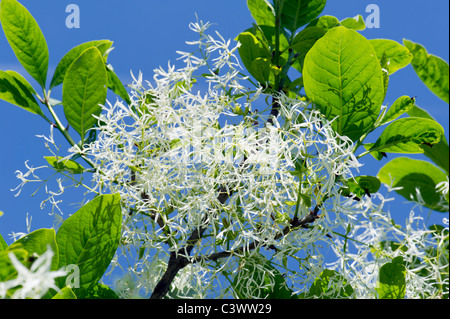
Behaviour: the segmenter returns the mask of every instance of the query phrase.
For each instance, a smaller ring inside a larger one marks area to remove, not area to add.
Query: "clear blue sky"
[[[174,62],[177,57],[175,51],[186,49],[185,41],[195,39],[195,35],[188,27],[189,22],[196,21],[195,13],[202,20],[216,23],[215,27],[226,39],[235,37],[250,26],[253,21],[247,8],[245,0],[131,0],[127,1],[109,0],[19,0],[32,14],[39,24],[46,38],[50,54],[48,80],[52,76],[57,63],[68,50],[81,43],[92,40],[107,39],[113,40],[115,49],[109,56],[109,60],[124,83],[131,83],[130,70],[136,73],[140,70],[144,73],[144,78],[151,80],[153,68],[167,65],[168,60]],[[8,235],[13,231],[17,232],[26,231],[25,217],[28,212],[32,217],[31,230],[51,226],[52,219],[47,216],[51,208],[49,203],[42,211],[39,206],[45,196],[43,189],[31,198],[39,184],[28,184],[18,198],[9,190],[19,185],[15,175],[16,170],[26,171],[24,163],[27,159],[32,166],[46,165],[43,155],[50,155],[45,148],[43,140],[34,136],[41,134],[49,135],[49,128],[46,122],[39,117],[0,100],[0,209],[4,214],[0,219],[0,232],[9,245],[11,241]],[[360,14],[365,18],[369,15],[365,11],[368,4],[377,4],[380,9],[380,29],[367,29],[361,33],[368,38],[388,38],[401,42],[404,38],[423,44],[429,52],[449,61],[449,3],[445,0],[426,1],[408,0],[389,1],[385,0],[329,0],[322,14],[334,15],[340,20]],[[449,116],[449,106],[431,93],[416,76],[411,65],[391,77],[386,103],[390,104],[401,95],[417,96],[416,103],[431,113],[444,127],[448,140]],[[22,74],[26,74],[14,55],[2,32],[0,32],[0,70],[16,70]],[[72,204],[82,201],[82,189],[69,188],[60,198],[64,200],[62,207],[65,219],[79,207]],[[73,2],[80,7],[80,29],[69,29],[65,27],[66,7]],[[389,207],[391,212],[400,224],[406,217],[410,209],[401,197]],[[374,160],[367,160],[362,174],[375,174],[383,164]],[[439,222],[444,215],[434,212],[429,221]],[[63,151],[69,145],[55,133]],[[52,96],[61,99],[60,87],[53,92]],[[37,88],[36,82],[26,75],[31,84]]]

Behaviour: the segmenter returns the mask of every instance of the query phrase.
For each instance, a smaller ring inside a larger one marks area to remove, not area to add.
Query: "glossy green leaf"
[[[27,261],[29,254],[27,250],[20,248],[15,248],[13,249],[9,249],[0,251],[0,282],[11,280],[17,276],[17,272],[15,268],[10,259],[9,254],[12,253],[16,256],[17,259],[25,265],[27,266],[31,265],[29,261]]]
[[[381,183],[379,179],[373,176],[369,176],[363,175],[365,176],[357,176],[351,179],[349,179],[343,183],[347,186],[344,188],[342,188],[341,194],[344,196],[349,196],[351,193],[359,197],[366,195],[370,196],[370,194],[375,193],[380,189]]]
[[[64,171],[69,172],[73,174],[79,174],[83,173],[84,169],[84,167],[72,160],[68,159],[61,161],[61,158],[60,158],[53,156],[44,156],[45,160],[53,167],[58,171]]]
[[[403,187],[396,192],[409,200],[413,199],[417,201],[416,187],[420,190],[422,197],[425,202],[425,206],[438,211],[445,211],[445,209],[439,205],[440,196],[436,191],[436,185],[441,182],[446,181],[446,174],[432,164],[426,161],[419,160],[403,157],[398,157],[389,162],[380,169],[377,175],[381,182],[394,187]]]
[[[380,161],[384,158],[387,158],[387,154],[383,152],[375,151],[371,151],[370,154],[371,155],[377,160]],[[372,147],[373,143],[366,143],[368,144],[364,144],[363,146],[366,150],[367,151]]]
[[[417,43],[404,39],[403,43],[413,55],[411,63],[417,75],[432,92],[447,103],[449,103],[449,67],[448,63],[439,57],[429,54],[423,46]]]
[[[54,229],[48,229],[42,228],[34,231],[17,240],[12,244],[11,243],[10,248],[16,247],[22,248],[28,251],[31,256],[34,253],[41,255],[47,251],[48,247],[50,247],[54,254],[52,261],[52,265],[51,269],[56,271],[58,264],[58,248],[56,242],[56,235]]]
[[[260,41],[250,32],[242,32],[236,39],[242,44],[239,48],[239,53],[244,65],[248,65],[257,58],[262,57],[272,57],[267,47]]]
[[[1,251],[5,250],[8,246],[6,242],[0,233],[0,251]],[[1,212],[0,215],[1,217]]]
[[[256,36],[264,45],[266,48],[274,50],[276,43],[276,28],[272,26],[266,26],[257,26],[250,29],[250,32]],[[289,43],[284,33],[279,34],[279,49],[281,52],[281,58],[286,58],[288,55],[287,48],[289,47]]]
[[[415,118],[409,117],[396,120],[388,125],[374,144],[371,144],[369,151],[380,151],[388,153],[423,153],[423,150],[420,146],[424,144],[432,145],[438,143],[444,135],[444,130],[440,124],[433,120],[421,118]]]
[[[79,299],[88,293],[90,288],[94,286],[102,276],[109,265],[117,249],[121,235],[122,216],[120,202],[120,196],[117,194],[114,195],[102,195],[95,198],[86,204],[75,213],[63,222],[56,235],[56,239],[59,249],[59,267],[62,267],[73,264],[79,266],[80,280],[80,288],[73,288]]]
[[[250,73],[259,83],[263,84],[269,81],[271,77],[271,73],[272,69],[271,62],[269,58],[257,58],[256,60],[252,61],[250,68],[248,69]]]
[[[281,12],[281,25],[283,26],[292,32],[295,32],[299,28],[315,19],[323,10],[326,4],[326,0],[284,0]]]
[[[30,90],[31,85],[29,85],[24,78],[14,72],[10,71],[0,71],[0,99],[4,100],[10,103],[20,107],[30,112],[35,114],[42,115],[43,113],[34,96],[33,97],[34,89]]]
[[[120,299],[117,295],[114,290],[113,290],[109,287],[103,284],[99,283],[95,284],[90,290],[88,295],[84,298],[89,299]]]
[[[324,269],[320,274],[315,280],[311,286],[309,292],[306,296],[308,298],[331,299],[343,299],[350,298],[354,294],[354,290],[344,277],[334,270]]]
[[[15,71],[10,70],[6,70],[8,71],[4,71],[7,73],[16,80],[17,84],[21,84],[19,85],[25,87],[24,91],[30,92],[31,94],[35,95],[37,94],[35,90],[27,80],[20,74]]]
[[[419,146],[423,149],[425,155],[441,168],[449,175],[450,174],[449,163],[449,152],[450,154],[449,145],[443,135],[441,139],[437,144],[431,145],[433,146],[423,144]],[[420,117],[435,120],[427,112],[416,105],[415,105],[407,112],[409,116],[414,117]]]
[[[237,38],[241,45],[238,50],[239,50],[239,54],[243,63],[246,68],[250,73],[258,82],[263,83],[267,82],[269,80],[270,68],[271,68],[270,63],[271,55],[267,47],[250,32],[242,32]]]
[[[351,17],[345,19],[341,21],[340,22],[341,25],[347,28],[355,30],[359,30],[361,31],[365,29],[366,27],[365,22],[362,16],[360,15],[357,16],[353,18]]]
[[[67,287],[64,287],[51,298],[53,299],[77,299],[77,297],[71,288],[66,286]]]
[[[290,48],[294,50],[297,55],[295,62],[299,62],[299,67],[293,66],[301,72],[302,72],[304,61],[306,55],[316,42],[318,40],[325,35],[326,31],[322,28],[312,26],[314,27],[308,27],[299,32],[294,38],[290,47]]]
[[[112,91],[123,99],[126,103],[130,105],[131,103],[130,97],[123,84],[118,77],[110,65],[107,65],[107,68],[106,68],[108,76],[108,88],[112,90]]]
[[[56,68],[50,84],[50,89],[62,83],[63,83],[64,77],[68,69],[73,62],[79,57],[81,53],[87,49],[92,47],[96,47],[100,52],[104,58],[105,62],[106,62],[105,56],[113,43],[112,41],[108,40],[96,40],[94,41],[90,41],[79,45],[73,48],[65,54],[58,64]]]
[[[382,58],[384,52],[389,62],[389,75],[394,74],[398,70],[407,66],[411,61],[413,56],[406,47],[397,42],[393,40],[387,39],[373,39],[369,40],[371,44],[374,48],[378,58]]]
[[[389,62],[385,52],[384,51],[380,59],[380,65],[382,69],[383,82],[384,90],[384,98],[386,95],[389,83]]]
[[[319,17],[315,19],[311,22],[301,31],[296,35],[292,42],[294,44],[296,43],[297,48],[299,56],[295,58],[291,66],[301,73],[303,72],[303,68],[304,60],[306,54],[311,48],[314,43],[325,34],[328,30],[338,26],[340,26],[340,21],[334,16],[325,15]],[[306,41],[298,47],[298,43],[302,38]],[[323,31],[322,32],[315,30],[314,31],[315,27]],[[307,47],[310,43],[311,47]],[[324,33],[321,36],[320,33]]]
[[[335,27],[340,26],[340,22],[336,17],[327,15],[325,15],[317,18],[310,23],[309,23],[307,27],[309,27],[314,26],[322,28],[326,31],[330,29]]]
[[[376,289],[379,299],[402,299],[405,297],[406,285],[406,269],[403,260],[401,256],[395,258],[390,262],[385,264],[380,268],[378,281]]]
[[[407,112],[413,107],[415,102],[414,100],[415,99],[408,96],[402,96],[397,99],[394,102],[388,109],[382,121],[381,120],[381,124],[384,124],[394,120],[400,116],[401,115]]]
[[[80,135],[82,140],[84,140],[85,133],[97,123],[97,119],[93,115],[98,116],[101,112],[101,104],[105,103],[107,91],[108,76],[101,53],[96,47],[92,47],[85,50],[71,65],[66,73],[63,84],[63,103],[65,116],[69,123]]]
[[[247,0],[247,5],[253,18],[259,26],[275,26],[275,18],[274,9],[270,2],[266,0]]]
[[[306,94],[319,108],[324,115],[330,120],[334,119],[332,128],[340,134],[347,136],[353,140],[357,139],[372,127],[378,116],[384,97],[384,86],[381,66],[373,48],[367,39],[353,30],[341,26],[330,29],[323,37],[318,40],[306,55],[303,70],[303,80]]]
[[[17,58],[24,68],[42,87],[45,87],[48,65],[49,55],[46,41],[39,26],[28,10],[15,0],[2,0],[0,3],[0,19],[5,35]]]

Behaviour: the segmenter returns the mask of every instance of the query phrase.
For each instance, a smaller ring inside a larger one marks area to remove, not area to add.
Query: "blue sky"
[[[227,39],[233,39],[241,32],[250,27],[253,20],[247,8],[245,0],[167,0],[163,1],[147,0],[133,0],[127,1],[107,0],[19,0],[36,19],[46,38],[50,54],[48,79],[50,79],[57,64],[66,52],[78,44],[92,40],[105,39],[113,40],[115,49],[109,56],[109,61],[125,85],[131,82],[130,69],[135,73],[142,71],[146,79],[151,80],[152,70],[160,66],[167,66],[168,61],[175,62],[177,55],[174,51],[186,49],[185,41],[196,39],[194,34],[187,26],[196,19],[195,13],[202,20],[214,23],[214,27]],[[42,189],[32,196],[40,184],[28,184],[18,198],[10,190],[20,184],[14,175],[16,170],[26,171],[24,163],[28,159],[30,165],[37,166],[46,165],[43,156],[50,155],[45,148],[42,139],[35,137],[41,134],[49,135],[49,128],[46,122],[39,117],[0,100],[0,209],[4,214],[0,219],[0,232],[9,245],[11,232],[26,232],[26,213],[32,216],[31,231],[43,227],[51,227],[53,219],[47,215],[52,210],[49,203],[41,211],[40,203],[46,196]],[[334,15],[340,20],[360,14],[365,18],[370,14],[365,12],[367,4],[377,4],[380,10],[380,28],[367,29],[361,33],[368,38],[386,38],[395,40],[401,43],[404,38],[420,43],[426,47],[429,52],[449,61],[449,2],[444,0],[428,1],[425,6],[423,1],[351,0],[329,0],[322,14]],[[430,92],[419,80],[412,68],[408,66],[391,77],[385,104],[390,104],[401,95],[417,96],[416,103],[425,109],[443,125],[448,140],[449,116],[449,106]],[[0,31],[0,70],[16,70],[22,74],[27,74],[17,60],[4,35]],[[75,205],[82,200],[83,190],[70,187],[62,197],[62,207],[65,219],[79,208]],[[80,29],[70,29],[65,26],[66,8],[71,3],[78,5],[80,10]],[[389,208],[396,220],[400,223],[407,217],[410,206],[400,196]],[[379,168],[384,164],[368,158],[361,173],[375,175]],[[429,215],[430,223],[440,222],[444,215],[434,212]],[[69,146],[55,131],[55,136],[63,151]],[[54,98],[61,98],[60,86],[51,93]],[[26,76],[34,88],[38,87],[34,80]]]

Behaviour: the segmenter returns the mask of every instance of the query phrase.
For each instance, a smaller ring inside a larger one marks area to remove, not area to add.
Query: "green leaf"
[[[61,161],[62,158],[53,156],[44,156],[45,160],[53,167],[58,171],[65,171],[69,172],[73,174],[79,174],[83,173],[84,169],[84,167],[72,160],[68,159]]]
[[[405,297],[406,283],[406,269],[403,263],[403,258],[400,256],[393,259],[392,262],[387,263],[381,267],[379,273],[379,277],[377,285],[376,290],[380,299],[402,299]]]
[[[257,37],[263,44],[266,48],[274,50],[276,43],[276,34],[277,32],[275,27],[271,26],[261,26],[255,26],[248,30]],[[279,36],[279,49],[282,53],[280,57],[286,60],[289,54],[287,50],[289,43],[284,33],[280,33]],[[263,53],[266,54],[266,52]]]
[[[387,159],[387,154],[383,152],[375,151],[371,151],[370,153],[373,157],[379,161],[386,157]],[[372,147],[373,143],[366,143],[368,144],[364,144],[363,146],[367,151]]]
[[[414,98],[412,98],[408,96],[401,96],[390,106],[381,122],[381,124],[385,124],[396,119],[397,118],[401,115],[407,112],[413,107],[415,102]]]
[[[108,88],[112,90],[113,92],[119,96],[130,106],[131,102],[129,95],[124,86],[110,65],[107,65],[107,68],[106,68],[108,76]]]
[[[438,143],[431,146],[427,145],[419,145],[423,150],[425,155],[441,168],[449,175],[450,174],[449,165],[449,146],[444,135]],[[414,117],[420,117],[435,120],[427,112],[416,105],[407,112],[409,116]]]
[[[46,252],[49,245],[54,253],[51,269],[56,271],[58,264],[58,247],[56,243],[56,235],[54,229],[47,229],[43,228],[34,231],[19,239],[9,246],[11,250],[16,247],[24,249],[28,251],[31,256],[34,253],[41,255]]]
[[[381,67],[374,50],[369,41],[355,31],[341,26],[330,29],[320,40],[318,40],[306,55],[303,70],[303,80],[306,94],[329,120],[336,118],[333,122],[333,128],[337,133],[347,136],[353,140],[357,139],[372,127],[378,116],[384,97],[384,85]]]
[[[323,10],[326,4],[326,0],[284,0],[283,5],[281,11],[281,25],[283,26],[292,32],[294,32],[299,28],[315,19]]]
[[[322,28],[312,26],[314,27],[308,27],[299,32],[294,38],[290,47],[292,49],[298,54],[295,61],[299,63],[299,67],[294,67],[301,72],[302,72],[304,61],[306,55],[316,42],[318,40],[325,35],[326,31]]]
[[[414,105],[411,109],[407,111],[407,114],[412,117],[417,117],[424,118],[428,119],[435,120],[428,112],[416,105]]]
[[[309,292],[305,298],[335,299],[343,299],[350,298],[354,294],[354,290],[350,284],[348,284],[346,279],[340,274],[334,270],[324,269],[316,279],[310,288]]]
[[[98,116],[101,112],[101,104],[105,103],[107,91],[108,76],[104,62],[100,52],[96,47],[92,47],[85,50],[71,65],[67,71],[64,79],[63,88],[63,103],[65,116],[69,123],[80,135],[82,140],[84,140],[84,136],[87,130],[91,128],[97,123],[97,119],[93,115]]]
[[[48,65],[48,61],[49,57],[47,43],[37,23],[28,10],[15,0],[2,0],[0,4],[0,21],[2,24],[5,35],[17,58],[28,73],[44,88],[46,80]]]
[[[253,18],[259,26],[275,26],[275,15],[273,6],[269,2],[265,0],[247,0],[247,5]]]
[[[20,248],[15,248],[13,249],[9,249],[0,251],[0,282],[11,280],[17,276],[17,272],[9,257],[9,253],[14,253],[18,260],[28,267],[31,264],[28,259],[29,254],[27,250]]]
[[[122,216],[120,202],[120,196],[116,194],[114,195],[102,195],[95,198],[86,204],[75,213],[63,222],[56,235],[56,239],[59,249],[59,267],[62,267],[73,264],[79,266],[80,280],[80,288],[73,288],[79,299],[88,294],[90,288],[97,284],[100,279],[109,265],[117,249],[121,235]]]
[[[383,80],[384,90],[384,98],[386,95],[389,83],[389,62],[385,52],[384,51],[380,59],[380,65],[382,69]]]
[[[274,78],[272,75],[277,72],[275,67],[273,67],[269,58],[258,58],[252,62],[250,67],[249,70],[250,73],[259,83],[264,84],[268,82],[273,83],[274,83]]]
[[[432,92],[447,103],[449,103],[449,64],[442,59],[434,55],[428,54],[427,50],[420,44],[404,39],[403,43],[413,55],[411,63],[417,75]]]
[[[18,86],[25,87],[24,91],[25,91],[32,93],[30,94],[37,95],[36,91],[35,90],[27,80],[20,74],[15,71],[9,70],[7,70],[6,73],[8,73],[10,76],[14,78],[17,84],[21,84]]]
[[[354,193],[357,197],[361,197],[366,194],[366,195],[370,196],[370,194],[375,193],[380,189],[381,183],[379,179],[373,176],[369,176],[363,175],[365,176],[357,176],[351,179],[349,179],[343,183],[347,186],[342,189],[342,195],[347,196]]]
[[[113,290],[109,287],[103,284],[99,283],[93,286],[89,292],[89,294],[84,298],[89,299],[120,299],[117,295],[114,290]]]
[[[0,251],[6,250],[8,246],[6,242],[0,233]],[[1,212],[0,215],[1,217]]]
[[[241,44],[238,50],[240,56],[243,63],[246,68],[255,79],[262,84],[268,81],[271,67],[270,63],[271,55],[267,47],[250,32],[244,32],[239,35],[237,39]]]
[[[396,120],[388,125],[374,144],[373,143],[368,151],[380,151],[388,153],[423,153],[423,149],[419,146],[426,144],[432,145],[438,143],[444,134],[444,130],[440,124],[433,120],[421,118],[415,118],[409,117]]]
[[[335,27],[340,26],[340,22],[336,17],[327,15],[325,15],[317,18],[310,23],[309,23],[307,27],[311,27],[314,26],[322,28],[326,31]]]
[[[52,298],[53,299],[77,299],[77,297],[71,288],[66,286],[67,287],[63,287],[60,292],[56,293]]]
[[[43,115],[42,111],[40,107],[36,101],[33,95],[35,92],[26,80],[18,74],[12,71],[0,71],[0,98],[10,103],[20,107],[34,114]]]
[[[111,47],[113,42],[109,40],[95,40],[88,42],[84,43],[77,46],[68,51],[60,61],[57,66],[50,84],[50,89],[57,86],[63,82],[66,73],[71,64],[79,57],[81,53],[87,49],[92,47],[96,47],[100,52],[104,58],[105,62],[106,62],[105,56]]]
[[[394,74],[398,70],[407,66],[411,61],[413,57],[407,48],[399,43],[393,40],[387,39],[371,39],[369,41],[374,48],[378,58],[381,59],[384,52],[389,62],[389,75]]]
[[[436,190],[436,185],[441,182],[447,180],[446,175],[438,168],[429,162],[403,157],[399,157],[392,160],[382,167],[377,174],[377,176],[381,182],[394,187],[401,187],[403,188],[395,191],[404,197],[408,200],[412,199],[417,200],[416,188],[419,189],[426,206],[437,211],[445,211],[445,209],[439,205],[440,197]]]
[[[353,18],[350,17],[345,19],[341,21],[340,22],[341,25],[347,28],[355,30],[363,30],[366,28],[364,20],[362,16],[360,15],[357,16]]]

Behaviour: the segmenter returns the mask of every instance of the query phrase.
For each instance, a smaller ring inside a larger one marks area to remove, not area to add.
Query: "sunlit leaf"
[[[432,145],[438,143],[444,134],[444,130],[440,124],[433,120],[428,119],[407,117],[408,118],[401,118],[394,121],[387,126],[375,143],[371,144],[370,151],[380,151],[388,153],[423,153],[423,149],[419,146],[423,144]]]
[[[439,57],[429,54],[423,46],[417,43],[404,39],[403,43],[413,55],[411,63],[416,73],[419,77],[432,92],[447,103],[449,103],[449,67],[448,63]]]
[[[284,0],[281,12],[281,24],[292,32],[294,32],[299,28],[304,25],[310,22],[314,19],[321,13],[325,6],[327,0]]]
[[[395,258],[390,262],[385,264],[380,268],[378,281],[377,285],[376,290],[380,299],[403,299],[405,295],[406,289],[406,269],[404,265],[403,260],[401,256]]]
[[[83,52],[71,65],[66,73],[63,84],[63,103],[65,116],[69,123],[80,135],[83,141],[86,132],[96,124],[97,120],[93,115],[98,116],[101,112],[101,105],[105,103],[107,91],[108,76],[101,53],[96,47],[91,47]]]
[[[2,0],[0,3],[0,20],[7,39],[19,61],[28,73],[43,87],[45,87],[48,65],[49,55],[46,41],[38,24],[28,10],[15,0]]]
[[[406,47],[397,42],[393,40],[387,39],[371,39],[369,41],[374,48],[378,58],[382,57],[384,52],[386,55],[386,57],[389,63],[389,74],[394,74],[398,70],[407,66],[411,61],[413,56]]]
[[[121,235],[122,215],[120,203],[120,196],[116,194],[114,195],[102,195],[95,198],[83,206],[74,214],[65,220],[60,227],[56,235],[56,241],[59,248],[59,267],[63,267],[71,264],[79,267],[80,279],[80,288],[73,288],[76,294],[79,298],[86,295],[90,289],[98,282],[109,265],[117,249]]]
[[[353,30],[341,26],[330,29],[323,37],[318,40],[306,55],[303,70],[303,80],[306,94],[320,109],[327,118],[333,120],[333,127],[339,134],[348,136],[353,140],[357,139],[373,126],[378,116],[384,96],[384,87],[381,66],[373,48],[367,39]]]

